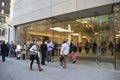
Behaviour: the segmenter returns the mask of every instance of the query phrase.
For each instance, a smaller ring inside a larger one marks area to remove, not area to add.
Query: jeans
[[[52,54],[52,50],[48,51],[47,52],[46,56],[47,58],[47,62],[51,62]]]

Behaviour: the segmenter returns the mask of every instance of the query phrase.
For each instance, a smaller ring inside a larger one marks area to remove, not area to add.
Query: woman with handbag
[[[36,41],[30,49],[30,59],[31,61],[30,66],[30,70],[33,70],[32,67],[34,60],[35,59],[36,59],[39,70],[40,71],[42,71],[40,64],[38,53],[39,53],[39,51]]]

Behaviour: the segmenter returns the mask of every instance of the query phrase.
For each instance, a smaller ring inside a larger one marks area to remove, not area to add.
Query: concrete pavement
[[[38,71],[38,68],[36,63],[33,64],[33,71],[30,71],[29,69],[29,65],[30,61],[29,60],[27,64],[26,61],[21,60],[17,60],[14,58],[6,58],[6,62],[1,62],[0,63],[0,80],[120,80],[120,71],[118,71],[114,70],[113,65],[109,63],[104,63],[96,64],[96,62],[84,61],[77,61],[77,63],[73,64],[70,62],[69,61],[66,69],[64,69],[59,67],[59,62],[55,62],[49,63],[46,65],[41,67],[44,69],[42,72]],[[0,56],[0,61],[1,61],[1,57]]]

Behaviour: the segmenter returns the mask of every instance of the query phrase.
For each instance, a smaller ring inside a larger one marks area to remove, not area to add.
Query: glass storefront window
[[[113,56],[111,56],[112,52],[111,54],[109,47],[110,41],[112,41],[114,45],[114,30],[112,20],[112,14],[107,14],[109,15],[104,15],[92,17],[82,19],[78,19],[74,20],[66,21],[61,22],[55,19],[49,19],[26,24],[22,25],[16,26],[16,34],[17,36],[16,41],[23,42],[27,42],[29,44],[32,40],[36,40],[40,42],[44,39],[47,41],[49,39],[56,43],[61,44],[64,39],[67,39],[69,43],[73,39],[76,45],[81,42],[83,44],[83,48],[82,53],[83,53],[85,57],[86,55],[93,57],[104,59],[104,58],[108,58],[113,59]],[[86,53],[85,48],[86,42],[87,41],[88,41],[90,45],[89,46],[89,51],[87,55]],[[93,42],[95,41],[97,45],[96,52],[97,53],[93,53]],[[102,50],[102,42],[104,42],[105,46],[104,53]],[[84,56],[82,54],[79,54],[80,57],[80,55]]]
[[[115,4],[113,8],[114,24],[114,27],[115,31],[114,29],[115,33],[115,68],[119,70],[120,70],[120,3],[116,4]]]
[[[110,38],[113,42],[113,34],[111,34],[112,35],[111,37],[110,34],[109,33],[111,32],[113,27],[110,25],[112,25],[111,22],[111,15],[102,15],[104,16],[99,16],[87,18],[81,19],[77,19],[73,21],[70,21],[60,22],[54,19],[45,20],[36,22],[23,25],[18,26],[19,28],[23,30],[20,30],[21,35],[26,34],[21,39],[25,39],[21,41],[30,41],[34,39],[35,40],[42,40],[43,38],[48,39],[54,40],[56,43],[56,41],[60,42],[64,39],[72,38],[70,39],[69,40],[75,39],[74,40],[77,42],[75,43],[79,42],[83,42],[83,44],[85,44],[85,40],[88,39],[89,41],[93,40],[92,41],[96,40],[98,44],[99,43],[101,43],[99,42],[103,40],[106,41],[111,41],[109,40]],[[82,36],[80,37],[77,36]]]

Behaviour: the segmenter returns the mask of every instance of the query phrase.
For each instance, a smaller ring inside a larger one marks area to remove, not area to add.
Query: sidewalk
[[[78,63],[74,64],[73,64],[70,62],[69,61],[66,69],[64,69],[59,67],[59,62],[55,62],[49,63],[46,65],[41,67],[44,69],[42,72],[38,71],[37,65],[35,62],[33,65],[33,71],[30,71],[29,69],[29,65],[30,61],[29,60],[27,64],[26,61],[21,60],[17,60],[14,58],[6,58],[6,62],[1,62],[0,63],[0,80],[120,80],[120,71],[118,71],[114,70],[113,65],[109,63],[100,63],[99,66],[96,62],[84,61],[78,61]],[[0,61],[1,61],[1,57],[0,56]]]

